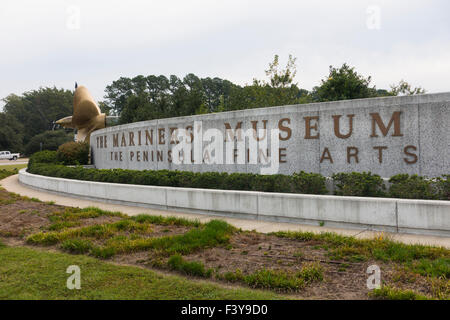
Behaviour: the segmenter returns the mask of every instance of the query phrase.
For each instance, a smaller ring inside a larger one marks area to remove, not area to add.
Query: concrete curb
[[[191,213],[270,221],[310,224],[317,225],[322,222],[331,227],[418,234],[450,237],[450,202],[444,201],[394,199],[382,198],[371,198],[292,194],[184,188],[163,187],[93,182],[49,177],[31,174],[22,169],[19,173],[19,183],[35,188],[79,198],[104,201],[120,204]]]

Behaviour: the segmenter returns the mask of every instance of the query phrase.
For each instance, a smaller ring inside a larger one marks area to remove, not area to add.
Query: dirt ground
[[[209,248],[182,257],[187,261],[201,261],[205,266],[223,273],[228,271],[233,272],[238,269],[247,274],[263,268],[292,271],[300,270],[304,265],[313,262],[319,262],[324,272],[324,281],[311,283],[299,292],[288,293],[297,298],[308,299],[368,299],[368,290],[366,284],[368,276],[366,272],[368,266],[375,264],[381,268],[383,282],[404,289],[412,289],[418,293],[430,295],[432,289],[428,280],[424,277],[408,273],[396,264],[377,261],[367,261],[359,262],[337,261],[330,258],[328,252],[321,242],[315,241],[302,241],[261,234],[254,232],[238,232],[231,236],[230,245]],[[0,240],[8,245],[15,246],[28,246],[25,242],[26,236],[47,229],[51,223],[47,217],[53,213],[63,211],[66,207],[34,201],[12,194],[0,189]],[[134,253],[117,255],[110,259],[114,263],[140,266],[155,269],[154,256],[148,251]],[[153,225],[152,238],[185,233],[190,227],[166,225]],[[118,221],[121,217],[108,217],[103,216],[96,218],[89,218],[82,221],[80,226],[108,223]],[[210,279],[214,281],[224,283],[224,280]],[[55,250],[57,246],[45,248]]]

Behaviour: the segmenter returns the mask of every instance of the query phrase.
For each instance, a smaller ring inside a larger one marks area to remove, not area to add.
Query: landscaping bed
[[[381,233],[377,239],[363,240],[331,234],[293,233],[282,232],[268,235],[238,230],[222,221],[214,220],[206,224],[177,218],[142,215],[130,217],[117,212],[110,212],[92,208],[81,209],[61,206],[19,196],[0,189],[0,240],[11,246],[25,246],[87,255],[119,264],[132,265],[180,274],[186,277],[202,278],[219,284],[264,289],[288,295],[294,298],[319,299],[420,298],[449,299],[450,249],[402,244],[391,241]],[[375,264],[381,268],[382,289],[372,292],[367,287],[367,267]]]

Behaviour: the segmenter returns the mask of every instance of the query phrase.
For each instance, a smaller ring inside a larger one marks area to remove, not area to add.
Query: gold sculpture
[[[64,127],[77,129],[75,141],[85,142],[83,141],[89,142],[90,135],[93,131],[107,127],[106,126],[106,116],[100,109],[90,94],[86,87],[75,84],[75,88],[73,110],[73,115],[61,119],[55,122]]]

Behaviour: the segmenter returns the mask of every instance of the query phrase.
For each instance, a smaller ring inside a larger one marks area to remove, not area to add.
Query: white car
[[[0,151],[0,160],[17,160],[20,156],[20,154],[18,153],[12,153],[9,151]]]

